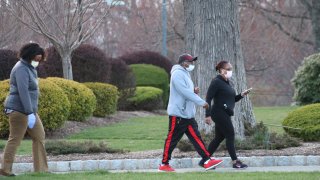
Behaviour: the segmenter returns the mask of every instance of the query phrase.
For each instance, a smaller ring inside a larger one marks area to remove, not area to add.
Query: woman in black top
[[[209,153],[213,154],[217,149],[222,141],[226,138],[226,145],[230,156],[233,162],[233,168],[246,168],[247,166],[238,159],[235,151],[235,147],[234,143],[235,137],[234,128],[230,117],[234,115],[233,109],[234,110],[235,103],[241,99],[251,91],[247,90],[237,95],[234,89],[230,86],[229,80],[232,75],[232,65],[226,61],[222,61],[217,64],[216,70],[219,74],[212,81],[207,92],[206,101],[209,105],[209,107],[206,112],[206,123],[211,124],[213,119],[215,123],[215,137],[209,145],[208,149]],[[210,105],[213,98],[214,103],[212,106]]]

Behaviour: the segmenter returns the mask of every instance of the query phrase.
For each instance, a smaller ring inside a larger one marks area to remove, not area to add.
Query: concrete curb
[[[85,171],[106,170],[115,171],[128,170],[126,171],[135,170],[140,170],[157,169],[160,163],[161,163],[161,159],[120,159],[118,160],[87,160],[65,161],[53,161],[48,163],[50,173],[51,172],[70,172]],[[320,156],[254,156],[250,157],[239,157],[242,161],[246,163],[250,167],[292,166],[320,166]],[[178,169],[191,168],[199,168],[198,163],[200,160],[200,158],[184,158],[180,159],[173,159],[169,162],[173,167]],[[13,168],[13,172],[19,174],[33,171],[33,163],[14,163]],[[231,168],[231,159],[228,157],[219,158],[225,161],[218,167],[223,168]]]

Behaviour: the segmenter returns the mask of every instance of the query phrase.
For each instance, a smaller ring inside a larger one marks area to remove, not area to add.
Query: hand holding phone
[[[242,96],[244,96],[250,93],[251,92],[253,88],[250,88],[242,92]]]

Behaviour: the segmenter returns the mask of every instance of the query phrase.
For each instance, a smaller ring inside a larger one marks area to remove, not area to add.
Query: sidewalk
[[[221,168],[217,167],[217,169],[213,170],[206,171],[202,168],[191,168],[175,169],[177,174],[178,173],[198,172],[209,172],[228,173],[248,172],[320,172],[320,166],[273,166],[269,167],[250,167],[246,169],[240,170],[235,169],[231,168]],[[149,173],[155,173],[159,171],[156,169],[146,169],[142,170],[113,170],[108,172],[115,173],[119,173],[136,172],[140,173],[144,172]]]
[[[120,159],[116,160],[88,160],[66,161],[52,161],[48,163],[50,172],[59,172],[63,173],[72,172],[88,171],[105,170],[113,172],[126,172],[130,171],[139,172],[156,172],[161,161],[161,159]],[[250,167],[245,172],[270,171],[315,171],[320,171],[320,156],[254,156],[250,157],[238,157],[245,163]],[[198,163],[201,158],[183,158],[181,159],[172,159],[170,162],[171,166],[180,172],[199,171],[205,171],[199,168]],[[13,168],[13,172],[19,174],[33,171],[33,163],[14,163]],[[235,170],[231,168],[231,159],[228,157],[223,157],[224,162],[217,168],[216,172],[234,172]]]

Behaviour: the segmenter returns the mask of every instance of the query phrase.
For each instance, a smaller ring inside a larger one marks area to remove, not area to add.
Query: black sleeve
[[[211,114],[210,115],[211,111],[211,104],[212,100],[216,93],[218,89],[217,83],[214,78],[211,82],[207,92],[206,98],[206,102],[209,104],[209,108],[206,110],[205,117],[209,117]]]
[[[237,102],[243,98],[243,95],[242,97],[241,93],[235,96],[235,102]]]

